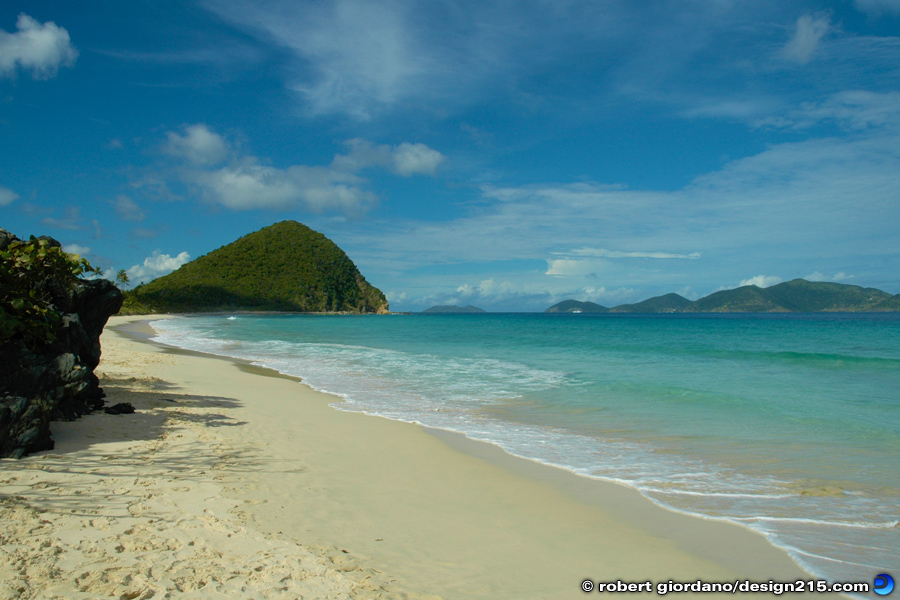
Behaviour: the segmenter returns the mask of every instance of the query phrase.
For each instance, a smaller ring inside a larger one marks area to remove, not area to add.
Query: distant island
[[[174,272],[126,292],[122,314],[231,311],[236,310],[263,311],[355,313],[389,313],[388,301],[380,290],[370,285],[345,253],[327,237],[295,221],[283,221],[242,237],[234,242],[187,263]]]
[[[877,289],[829,282],[812,282],[802,279],[796,279],[766,288],[752,285],[716,292],[693,302],[675,293],[656,297],[634,304],[624,304],[609,308],[595,303],[566,300],[547,308],[544,313],[698,313],[841,312],[900,311],[900,294],[893,295]]]
[[[463,307],[455,305],[438,305],[429,308],[421,312],[428,314],[464,314],[487,313],[484,309],[470,305]]]

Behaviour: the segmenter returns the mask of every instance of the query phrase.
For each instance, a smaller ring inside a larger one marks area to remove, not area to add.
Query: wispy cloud
[[[117,215],[121,220],[137,223],[143,221],[145,217],[144,213],[133,199],[125,195],[119,195],[112,204]]]
[[[800,129],[806,129],[823,124],[833,123],[848,131],[861,131],[869,129],[889,127],[900,128],[900,92],[877,92],[862,90],[846,90],[834,94],[820,101],[803,103],[797,108],[782,116],[763,119],[756,122],[757,126],[767,126]]]
[[[82,229],[80,207],[69,207],[63,210],[63,217],[48,216],[40,220],[42,224],[48,227],[67,230],[77,230]]]
[[[640,258],[663,259],[697,259],[701,257],[701,252],[693,252],[689,254],[682,254],[662,252],[628,251],[613,251],[604,249],[590,248],[580,248],[572,249],[571,254],[582,256],[591,256],[609,258]]]
[[[830,18],[826,15],[803,15],[797,20],[795,33],[784,49],[784,56],[788,60],[802,65],[808,63],[813,57],[822,39],[828,32],[830,28]]]
[[[203,6],[289,55],[285,71],[286,86],[298,94],[308,114],[346,114],[363,121],[396,109],[441,110],[477,103],[492,94],[529,99],[527,105],[541,105],[543,98],[517,84],[532,77],[564,72],[575,64],[598,75],[597,89],[639,88],[651,80],[665,79],[675,74],[696,53],[713,46],[717,31],[740,14],[732,2],[686,6],[677,9],[661,5],[650,11],[623,0],[600,3],[478,0],[422,5],[384,0],[339,0],[331,2],[204,0]]]
[[[858,10],[877,17],[886,14],[900,14],[900,0],[854,0],[854,4]]]
[[[71,41],[68,31],[52,22],[40,23],[22,12],[17,19],[17,32],[13,33],[0,30],[0,77],[14,77],[18,68],[31,72],[34,79],[49,79],[55,77],[60,67],[73,67],[79,53]]]
[[[19,199],[19,195],[11,190],[0,185],[0,206],[7,206]]]

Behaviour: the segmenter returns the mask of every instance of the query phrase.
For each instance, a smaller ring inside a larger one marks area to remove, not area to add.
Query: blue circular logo
[[[894,588],[894,581],[891,575],[885,574],[878,574],[874,580],[873,591],[880,596],[885,596],[891,593]]]

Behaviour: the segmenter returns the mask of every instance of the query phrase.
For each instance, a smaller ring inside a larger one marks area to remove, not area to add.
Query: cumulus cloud
[[[804,15],[798,18],[794,35],[784,48],[784,57],[788,60],[802,65],[810,62],[821,40],[830,29],[829,17],[822,15]]]
[[[222,137],[202,124],[186,126],[183,133],[169,132],[162,150],[170,156],[184,160],[187,164],[178,171],[182,181],[199,187],[205,199],[234,210],[303,208],[318,213],[334,211],[357,217],[377,202],[377,196],[366,188],[368,181],[356,175],[357,171],[375,167],[386,169],[399,175],[433,174],[446,157],[423,144],[402,143],[396,146],[378,145],[358,138],[348,141],[349,153],[336,155],[329,166],[294,165],[284,168],[269,166],[255,156],[237,156]],[[120,201],[122,213],[135,217],[139,212],[133,202],[126,198]],[[224,166],[215,167],[226,160],[230,161]]]
[[[410,176],[416,174],[425,174],[434,175],[437,168],[446,158],[440,153],[421,143],[412,144],[405,142],[394,149],[392,157],[392,168],[394,172],[402,176]]]
[[[739,285],[739,287],[754,285],[761,288],[764,288],[772,286],[782,282],[782,278],[775,276],[758,275],[749,279],[742,280]]]
[[[353,215],[361,213],[378,199],[373,193],[362,188],[363,180],[353,175],[322,167],[293,166],[283,169],[260,165],[254,158],[250,157],[241,162],[213,171],[195,171],[188,175],[190,180],[201,187],[209,199],[226,207],[237,210],[264,208],[284,209],[299,205],[318,213],[335,210]]]
[[[140,222],[144,220],[145,215],[135,201],[125,195],[119,195],[116,200],[112,203],[116,213],[119,218],[125,221],[134,222]]]
[[[18,68],[31,72],[34,79],[50,79],[56,75],[61,66],[69,67],[73,66],[78,56],[78,51],[71,43],[68,31],[52,22],[42,24],[22,12],[17,19],[17,32],[11,34],[0,29],[0,76],[14,77]]]
[[[0,206],[6,206],[10,204],[19,198],[19,195],[11,190],[0,185]]]
[[[385,144],[376,145],[366,140],[354,139],[346,143],[351,150],[345,155],[336,155],[332,163],[332,168],[343,171],[353,172],[372,167],[380,167],[388,169],[397,174],[406,177],[419,174],[434,175],[438,167],[446,158],[443,154],[420,143],[411,143],[405,142],[393,147]]]
[[[167,141],[162,150],[170,156],[182,158],[196,165],[211,166],[221,163],[228,157],[229,147],[224,138],[212,131],[205,124],[196,124],[185,127],[183,134],[172,132],[167,132]]]
[[[157,249],[139,265],[135,265],[127,270],[128,278],[135,284],[148,281],[171,272],[190,261],[191,257],[187,252],[181,252],[177,256],[173,257],[168,254],[163,254]]]

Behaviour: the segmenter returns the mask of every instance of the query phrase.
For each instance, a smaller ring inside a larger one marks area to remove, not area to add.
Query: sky
[[[900,0],[677,0],[408,0],[129,0],[8,0],[0,5],[0,226],[21,237],[49,234],[111,276],[124,268],[135,286],[268,225],[292,218],[335,240],[397,311],[418,311],[437,304],[475,305],[490,311],[540,311],[569,297],[613,306],[675,291],[691,299],[744,284],[770,285],[800,277],[865,286],[900,294]]]

